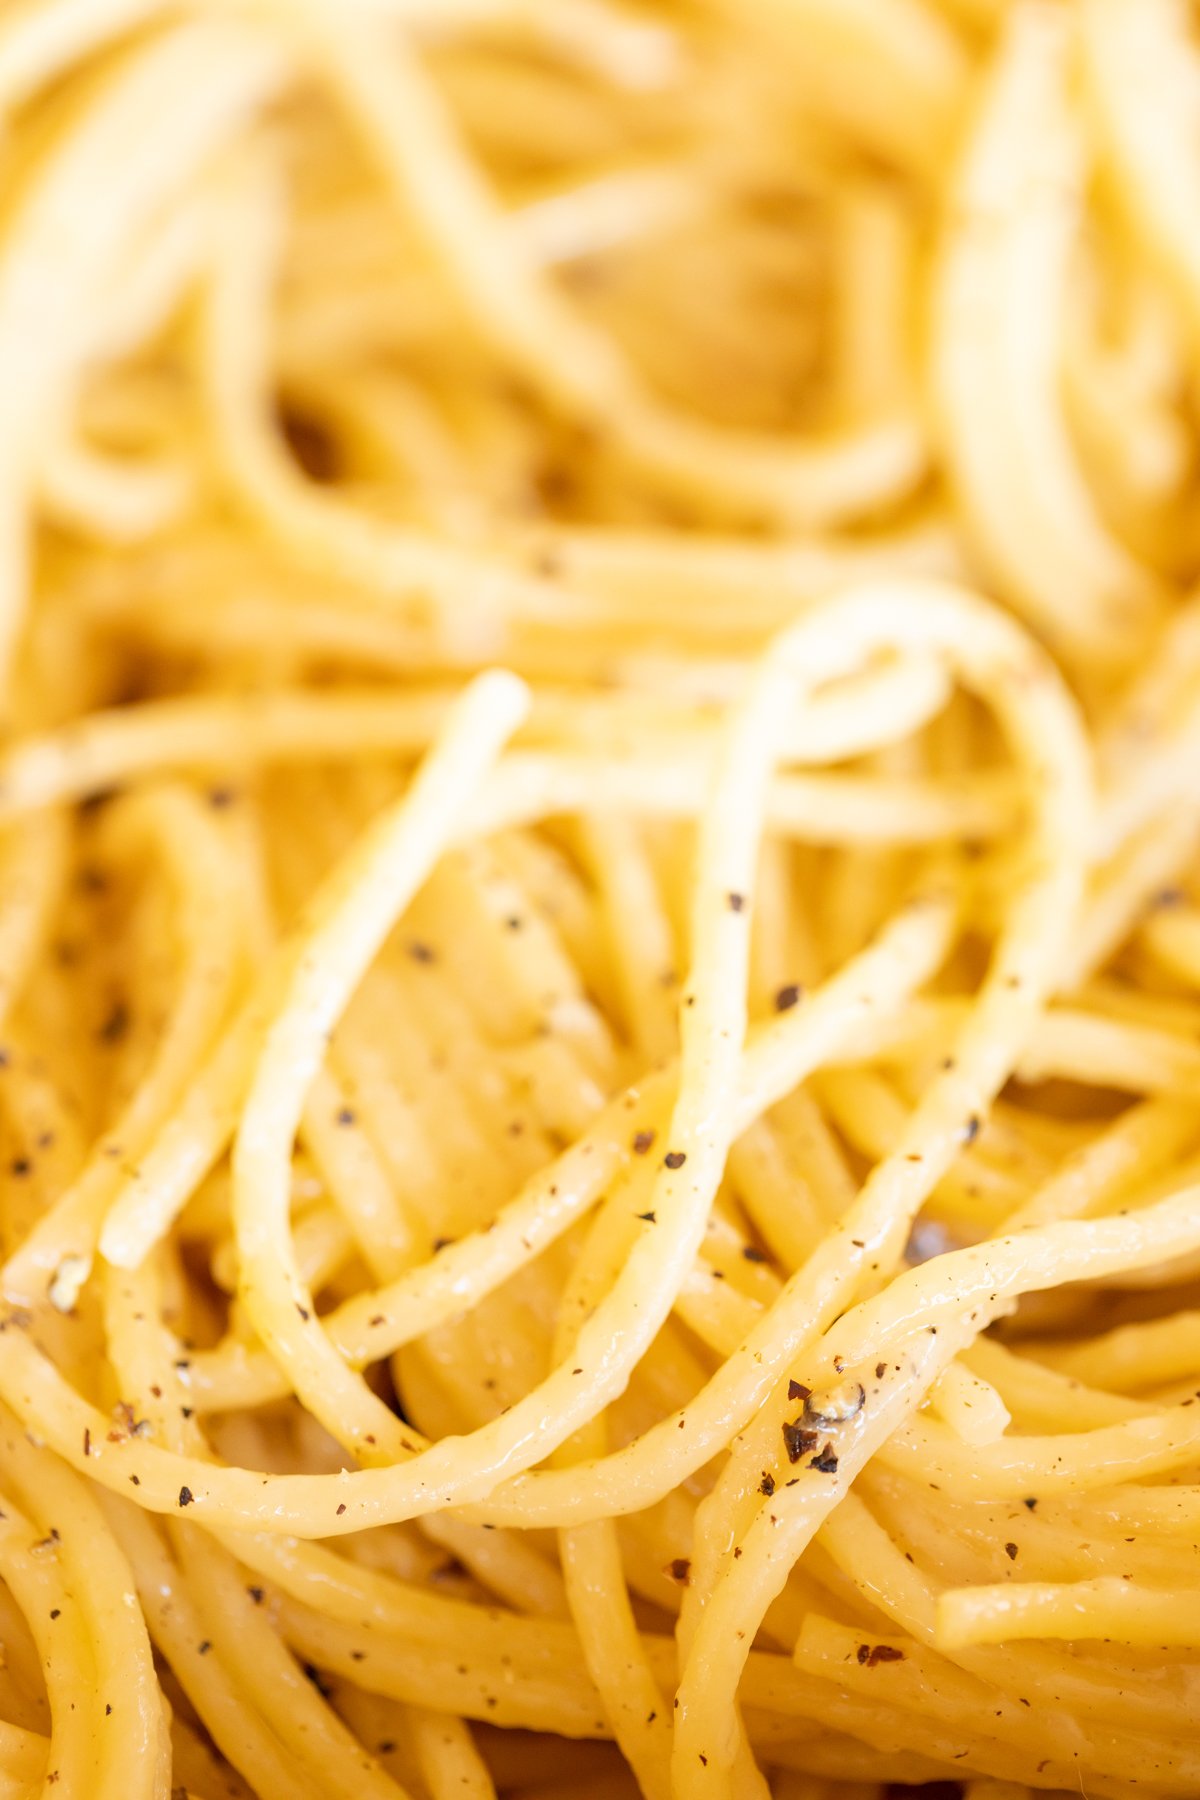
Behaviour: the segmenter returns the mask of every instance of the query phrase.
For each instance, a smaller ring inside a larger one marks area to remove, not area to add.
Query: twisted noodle
[[[1200,1792],[1200,1299],[1200,899],[1197,888],[1200,612],[1194,603],[1200,53],[1182,0],[457,0],[14,0],[0,12],[0,687],[0,1796],[388,1800],[882,1800],[929,1783],[970,1800]]]

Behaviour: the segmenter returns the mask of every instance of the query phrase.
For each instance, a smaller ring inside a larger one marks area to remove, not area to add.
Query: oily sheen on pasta
[[[1180,0],[6,0],[0,34],[0,1800],[974,1800],[1200,1794],[1200,610],[1189,594],[1200,557],[1200,41]]]

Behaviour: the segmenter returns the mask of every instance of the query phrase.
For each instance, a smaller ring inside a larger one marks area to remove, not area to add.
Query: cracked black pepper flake
[[[1032,1512],[1036,1509],[1038,1502],[1037,1497],[1026,1497],[1023,1502],[1026,1508]]]
[[[632,1150],[639,1155],[644,1155],[650,1150],[655,1140],[656,1132],[652,1129],[643,1129],[634,1133],[632,1140]]]
[[[762,1264],[768,1261],[767,1253],[756,1246],[748,1244],[743,1246],[741,1253],[744,1259],[754,1264]]]
[[[342,1516],[347,1510],[345,1503],[340,1503],[336,1509],[336,1516]]]
[[[340,1107],[336,1115],[336,1122],[339,1126],[348,1127],[352,1126],[356,1123],[357,1115],[349,1105]]]
[[[1015,1560],[1018,1554],[1018,1545],[1014,1542],[1009,1541],[1005,1545],[1005,1551],[1010,1560]]]
[[[635,1216],[643,1222],[654,1223],[658,1222],[655,1210],[648,1210]]]
[[[798,1004],[803,995],[803,987],[797,983],[790,983],[782,986],[776,991],[774,998],[774,1008],[776,1012],[781,1013],[792,1009]]]
[[[108,1434],[109,1442],[119,1442],[124,1434],[142,1437],[149,1435],[151,1428],[148,1420],[137,1418],[134,1406],[127,1401],[117,1401],[112,1410],[115,1429]]]
[[[860,1382],[852,1381],[818,1395],[808,1397],[805,1404],[805,1416],[808,1421],[822,1427],[828,1427],[844,1424],[861,1410],[865,1402],[865,1390]]]
[[[834,1450],[832,1443],[827,1442],[818,1455],[810,1459],[808,1466],[823,1473],[831,1474],[836,1473],[838,1466],[838,1457]]]
[[[789,1461],[794,1464],[799,1461],[804,1454],[815,1448],[819,1440],[819,1434],[815,1431],[806,1429],[799,1420],[782,1424],[782,1433]]]
[[[186,1507],[194,1502],[194,1495],[188,1486],[184,1485],[179,1489],[178,1506],[182,1508]]]
[[[686,1161],[686,1153],[677,1151],[669,1151],[664,1158],[664,1165],[671,1170],[676,1170],[682,1167]]]
[[[856,1659],[859,1664],[872,1669],[880,1663],[890,1663],[904,1660],[904,1652],[896,1647],[884,1644],[870,1645],[862,1642],[857,1648]]]
[[[789,1379],[788,1390],[788,1400],[799,1400],[806,1401],[810,1396],[812,1391],[810,1387],[794,1379]]]
[[[423,965],[432,964],[436,959],[436,954],[432,947],[422,941],[411,941],[407,947],[407,953],[413,961]]]
[[[671,1560],[665,1567],[664,1571],[671,1580],[680,1585],[687,1586],[690,1581],[691,1560],[683,1557],[678,1557]]]
[[[730,891],[727,896],[728,907],[732,912],[739,913],[745,909],[746,897],[739,892]]]
[[[21,1178],[28,1176],[32,1168],[32,1164],[28,1158],[21,1156],[13,1159],[10,1164],[10,1172],[14,1177]]]
[[[769,1472],[764,1471],[760,1482],[760,1490],[765,1496],[769,1497],[774,1494],[776,1485],[774,1478]]]
[[[261,1605],[265,1597],[265,1589],[257,1585],[251,1585],[246,1589],[249,1595],[256,1605]]]

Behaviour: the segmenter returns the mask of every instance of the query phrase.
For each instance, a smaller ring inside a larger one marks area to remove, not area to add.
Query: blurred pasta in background
[[[2,0],[0,30],[0,1795],[7,1800],[885,1800],[1200,1793],[1200,609],[1200,38],[1185,0]]]

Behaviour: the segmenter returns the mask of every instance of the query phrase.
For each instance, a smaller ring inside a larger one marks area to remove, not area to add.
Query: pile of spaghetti
[[[1200,608],[1187,594],[1200,559],[1200,53],[1182,0],[7,0],[0,31],[0,1795],[13,1800],[882,1800],[904,1786],[979,1800],[1200,1793]]]

